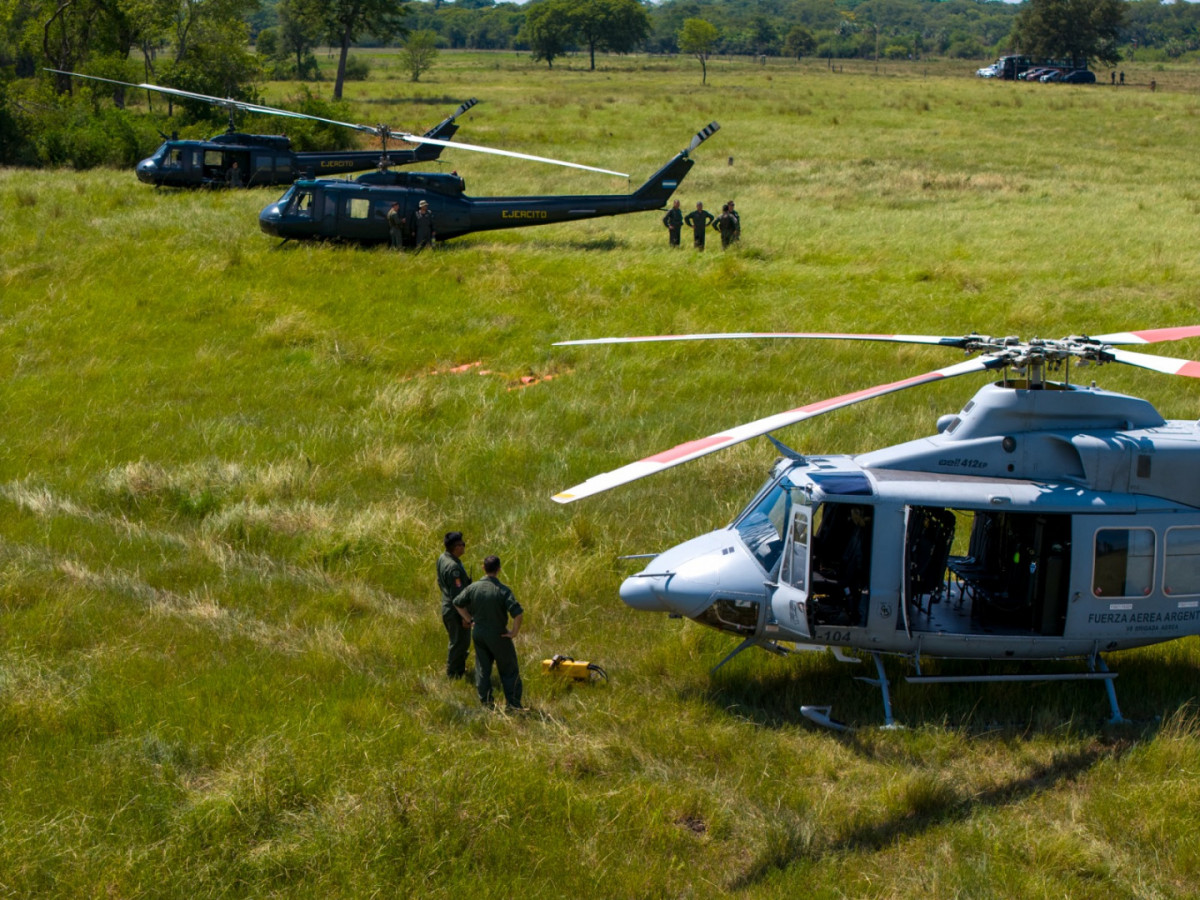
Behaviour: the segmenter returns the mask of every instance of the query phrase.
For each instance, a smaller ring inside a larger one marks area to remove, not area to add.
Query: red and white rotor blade
[[[671,449],[615,470],[591,478],[580,484],[554,495],[554,501],[564,504],[596,494],[779,429],[831,411],[890,393],[944,379],[1004,366],[1003,360],[993,357],[980,357],[917,376],[820,401],[732,428],[705,438],[681,444]]]
[[[1105,351],[1111,355],[1114,360],[1126,364],[1156,371],[1166,374],[1200,378],[1200,362],[1191,361],[1156,355],[1146,354],[1130,351],[1114,349]]]
[[[516,152],[465,143],[457,141],[448,141],[405,132],[397,132],[391,131],[389,137],[412,143],[427,144],[491,154],[567,167],[628,178],[628,174],[580,164]]]
[[[685,341],[753,339],[836,339],[927,344],[957,347],[964,344],[963,338],[923,335],[896,335],[845,333],[775,332],[771,333],[738,332],[734,333],[710,333],[585,339],[557,342],[553,346],[567,346]]]
[[[1134,332],[1125,332],[1094,336],[1094,339],[1111,345],[1116,344],[1146,344],[1178,340],[1195,337],[1200,337],[1200,325],[1195,326],[1183,326],[1145,330]]]

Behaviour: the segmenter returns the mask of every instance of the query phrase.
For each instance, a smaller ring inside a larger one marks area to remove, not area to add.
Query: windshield
[[[285,194],[278,203],[286,215],[297,216],[311,218],[313,206],[313,195],[311,191],[300,190],[293,186]]]
[[[745,544],[767,571],[772,572],[778,563],[781,554],[789,513],[792,505],[791,484],[784,478],[768,489],[741,515],[734,526]]]

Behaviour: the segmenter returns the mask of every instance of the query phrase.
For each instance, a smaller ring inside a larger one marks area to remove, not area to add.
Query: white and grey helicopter
[[[752,646],[781,654],[803,649],[831,649],[841,661],[862,662],[846,650],[864,651],[873,657],[883,701],[885,723],[895,724],[882,654],[899,654],[912,662],[911,682],[1095,680],[1105,684],[1113,723],[1122,721],[1106,653],[1200,634],[1200,421],[1167,421],[1146,400],[1069,382],[1069,364],[1123,363],[1169,374],[1200,377],[1200,363],[1117,348],[1199,337],[1200,325],[1050,340],[1020,340],[1013,337],[803,333],[726,333],[565,341],[569,345],[748,339],[839,339],[929,344],[980,355],[935,371],[808,404],[681,445],[593,478],[554,496],[559,503],[570,503],[765,434],[782,453],[765,484],[731,524],[665,551],[620,586],[620,597],[632,608],[684,617],[744,638],[719,665]],[[863,401],[954,376],[1001,370],[1002,380],[983,386],[957,414],[942,416],[933,436],[858,455],[803,456],[780,443],[770,432]],[[934,658],[990,660],[1083,660],[1079,672],[947,675],[922,674],[922,660]],[[804,706],[803,715],[824,726],[843,728],[827,707]],[[1066,371],[1063,383],[1046,380],[1047,372]]]

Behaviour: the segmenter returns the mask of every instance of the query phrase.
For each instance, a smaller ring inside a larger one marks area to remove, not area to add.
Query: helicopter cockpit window
[[[1154,575],[1155,535],[1152,529],[1140,528],[1136,529],[1103,529],[1096,532],[1095,541],[1095,558],[1093,580],[1093,594],[1097,597],[1141,597],[1149,595],[1153,589]]]
[[[1167,530],[1165,537],[1165,567],[1163,585],[1163,593],[1173,596],[1200,594],[1200,528],[1192,527],[1175,527]]]
[[[171,148],[165,154],[163,160],[164,167],[177,169],[182,167],[183,157],[183,150],[179,148]]]
[[[308,218],[312,218],[313,204],[313,194],[308,191],[296,191],[287,206],[286,213],[290,215]]]
[[[781,481],[769,490],[737,520],[735,527],[744,543],[768,572],[772,572],[779,561],[792,502],[790,486],[786,481]]]

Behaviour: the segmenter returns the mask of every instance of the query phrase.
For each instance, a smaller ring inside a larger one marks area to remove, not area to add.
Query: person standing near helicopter
[[[677,198],[673,203],[671,209],[667,211],[662,220],[663,225],[667,228],[669,237],[669,246],[674,247],[680,247],[680,235],[683,222],[683,215],[680,208],[680,202]]]
[[[403,243],[405,220],[402,215],[399,201],[395,201],[391,206],[386,216],[389,227],[391,245],[392,249],[399,250],[403,248]]]
[[[717,217],[713,224],[713,228],[720,234],[722,249],[727,249],[731,242],[733,242],[736,225],[736,220],[731,211],[728,203],[722,207],[721,215]]]
[[[458,531],[449,531],[444,536],[445,551],[437,561],[437,580],[442,596],[441,617],[449,639],[447,657],[446,674],[449,679],[458,679],[464,677],[466,672],[466,661],[471,640],[471,627],[464,620],[455,605],[458,595],[472,583],[461,561],[465,548],[463,534]]]
[[[418,210],[415,217],[416,247],[418,252],[426,247],[433,247],[436,234],[433,215],[426,200],[421,200],[418,205]]]
[[[513,643],[521,628],[523,620],[523,609],[508,586],[499,581],[501,562],[497,556],[490,555],[483,560],[485,577],[462,591],[453,601],[466,628],[473,629],[475,653],[475,683],[480,702],[486,708],[494,705],[491,677],[493,662],[497,667],[508,710],[522,710],[523,685],[519,672],[519,662]]]
[[[703,250],[705,246],[706,232],[709,225],[715,220],[712,214],[703,209],[703,202],[697,202],[695,210],[687,215],[683,221],[693,229],[694,247],[699,250]]]

